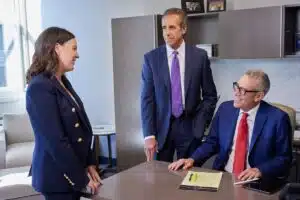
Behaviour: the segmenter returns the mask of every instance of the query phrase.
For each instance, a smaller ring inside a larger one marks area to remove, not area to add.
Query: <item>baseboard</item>
[[[100,156],[99,157],[99,161],[100,165],[104,165],[109,164],[109,160],[108,157]],[[117,162],[117,160],[118,159],[114,158],[112,160],[112,167],[115,167]]]

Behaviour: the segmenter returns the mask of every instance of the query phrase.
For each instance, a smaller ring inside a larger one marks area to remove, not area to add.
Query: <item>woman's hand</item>
[[[95,165],[91,165],[86,169],[88,169],[88,173],[92,180],[97,183],[102,184],[102,181],[96,169],[96,166]]]
[[[93,181],[93,180],[89,173],[88,172],[89,181],[88,186],[91,190],[91,193],[94,194],[96,193],[98,188],[100,184],[100,183]]]

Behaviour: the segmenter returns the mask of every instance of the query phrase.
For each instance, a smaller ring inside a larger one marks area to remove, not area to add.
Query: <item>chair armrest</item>
[[[0,131],[0,169],[1,169],[5,168],[5,164],[6,150],[6,141],[4,129],[1,126]]]
[[[287,184],[286,184],[284,188],[280,191],[279,196],[279,200],[290,200],[295,199],[295,200],[300,198],[300,183],[289,183]]]

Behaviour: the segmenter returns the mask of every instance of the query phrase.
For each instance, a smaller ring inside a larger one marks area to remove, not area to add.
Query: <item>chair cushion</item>
[[[28,177],[29,167],[20,167],[16,168],[12,168],[1,170],[0,171],[0,199],[2,200],[6,199],[31,200],[39,200],[43,199],[42,197],[38,198],[33,198],[38,196],[31,196],[34,195],[39,195],[39,193],[34,190],[31,185],[32,181],[32,177]]]
[[[6,168],[19,167],[23,166],[27,166],[31,165],[32,160],[32,156],[34,147],[34,142],[26,142],[22,143],[18,143],[12,144],[7,146],[6,161]]]
[[[6,144],[9,145],[15,143],[27,142],[31,142],[34,141],[34,136],[28,114],[26,113],[22,114],[4,114],[3,117],[3,125],[4,131],[6,135]]]

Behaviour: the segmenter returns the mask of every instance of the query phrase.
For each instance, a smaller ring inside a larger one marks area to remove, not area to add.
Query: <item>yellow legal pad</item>
[[[213,191],[217,191],[219,188],[222,177],[222,172],[202,172],[188,171],[187,175],[184,178],[182,182],[179,187],[180,189],[193,190],[200,190]]]

